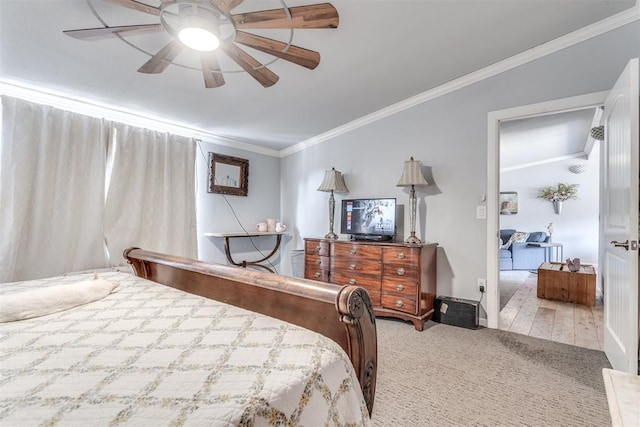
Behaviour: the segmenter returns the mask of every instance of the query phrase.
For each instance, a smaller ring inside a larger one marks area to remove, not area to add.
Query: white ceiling
[[[339,28],[295,30],[293,44],[320,52],[321,64],[313,71],[279,60],[268,67],[281,78],[276,85],[265,89],[246,73],[225,74],[226,84],[220,88],[205,89],[200,71],[171,65],[160,75],[148,75],[135,72],[150,57],[117,39],[92,42],[76,40],[62,34],[63,30],[102,26],[84,0],[0,0],[0,80],[18,85],[33,86],[152,117],[180,124],[216,135],[274,150],[281,150],[333,129],[425,91],[628,9],[636,3],[630,0],[332,0],[340,16]],[[91,0],[108,26],[158,22],[155,17],[99,0]],[[167,34],[152,34],[129,39],[153,54],[166,43]],[[245,0],[244,4],[232,11],[273,9],[281,6],[280,0]],[[289,31],[275,30],[267,35],[286,41]],[[303,0],[286,0],[289,7],[317,3]],[[177,59],[184,64],[191,64],[190,53],[184,53]],[[158,5],[160,0],[145,0],[148,4]]]
[[[583,109],[516,120],[500,122],[500,165],[502,171],[525,167],[572,157],[587,159],[594,144],[589,132],[592,127],[600,124],[600,118],[601,114],[597,114],[596,108]]]

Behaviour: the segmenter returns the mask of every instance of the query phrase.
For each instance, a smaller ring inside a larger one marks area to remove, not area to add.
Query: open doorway
[[[499,328],[500,298],[500,268],[498,255],[500,248],[500,240],[501,216],[498,209],[501,188],[500,177],[500,141],[501,123],[546,116],[554,114],[590,109],[594,110],[604,104],[607,91],[579,96],[492,112],[488,115],[488,162],[487,225],[487,325],[491,328]],[[528,196],[530,203],[523,204],[518,196],[518,214],[513,216],[524,215],[522,208],[535,210],[548,209],[548,216],[554,217],[553,207],[539,200],[535,200],[534,205],[530,192],[534,190],[530,188]],[[538,227],[545,231],[545,226],[550,222],[544,218],[540,218],[543,222]],[[549,185],[559,181],[550,178]]]
[[[639,363],[638,343],[639,339],[638,271],[639,199],[640,195],[639,172],[640,95],[639,62],[637,57],[629,61],[610,91],[600,92],[488,113],[487,180],[487,327],[498,329],[499,319],[499,271],[498,258],[500,225],[498,203],[500,187],[500,123],[504,121],[564,111],[592,108],[604,105],[603,125],[605,143],[601,145],[602,154],[600,187],[599,246],[599,269],[596,283],[602,283],[604,292],[604,351],[614,369],[637,375]]]
[[[601,292],[593,292],[593,297],[581,304],[560,300],[569,295],[559,295],[561,290],[554,290],[552,295],[538,295],[538,268],[545,263],[545,268],[556,268],[567,259],[579,259],[583,267],[581,271],[595,273],[588,276],[595,288],[598,257],[599,227],[600,141],[589,131],[601,125],[602,107],[590,107],[501,121],[499,137],[500,149],[500,208],[499,223],[501,246],[499,253],[499,329],[535,337],[597,350],[604,350],[603,319],[603,307]]]

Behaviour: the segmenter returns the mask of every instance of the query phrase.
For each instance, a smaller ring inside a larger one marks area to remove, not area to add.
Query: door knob
[[[612,244],[616,247],[621,247],[628,251],[629,249],[629,240],[624,241],[626,242],[621,242],[623,243],[613,240],[615,241],[611,241],[611,245]]]

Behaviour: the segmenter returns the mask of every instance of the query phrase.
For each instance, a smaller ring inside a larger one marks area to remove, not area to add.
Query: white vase
[[[561,214],[562,212],[563,201],[553,201],[554,210],[556,214]]]

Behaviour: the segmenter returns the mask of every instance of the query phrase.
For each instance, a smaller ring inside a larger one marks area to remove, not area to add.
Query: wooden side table
[[[261,268],[275,274],[275,271],[268,266],[261,263],[267,261],[278,252],[282,237],[285,232],[254,232],[250,233],[246,232],[224,232],[222,233],[205,233],[204,235],[208,237],[220,238],[224,239],[225,254],[229,262],[233,265],[245,268],[248,266],[253,266]],[[230,239],[237,238],[244,238],[263,237],[265,236],[276,236],[275,244],[273,249],[269,254],[258,260],[252,261],[242,260],[244,261],[236,262],[233,258],[230,249]]]

